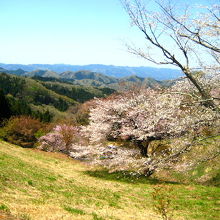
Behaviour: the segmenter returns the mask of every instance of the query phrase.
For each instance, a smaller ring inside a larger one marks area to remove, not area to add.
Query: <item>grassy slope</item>
[[[12,215],[24,219],[48,220],[73,219],[92,219],[96,220],[107,219],[130,219],[134,220],[151,219],[161,219],[153,210],[151,193],[154,187],[162,183],[155,180],[148,180],[144,178],[135,179],[130,177],[122,176],[122,174],[108,174],[107,172],[99,170],[95,171],[77,161],[72,160],[61,154],[41,152],[33,149],[24,149],[4,142],[0,142],[0,218],[1,216],[1,210],[9,209]],[[174,213],[175,215],[173,219],[218,219],[220,210],[219,207],[220,188],[208,186],[194,185],[188,185],[169,183],[163,182],[169,187],[173,189],[174,201],[177,207]]]

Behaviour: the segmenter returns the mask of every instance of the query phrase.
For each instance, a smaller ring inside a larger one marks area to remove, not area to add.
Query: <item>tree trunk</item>
[[[134,142],[135,144],[140,150],[141,155],[145,157],[148,157],[148,148],[149,142],[145,142],[142,140],[135,140]]]
[[[155,171],[155,169],[150,169],[148,168],[144,170],[144,175],[148,177],[152,175]]]
[[[135,140],[133,141],[134,143],[140,150],[141,155],[145,157],[149,157],[148,152],[149,145],[151,142],[151,141],[155,140],[159,140],[162,138],[156,137],[149,137],[145,140]]]
[[[197,89],[199,92],[201,96],[204,101],[201,102],[205,107],[210,108],[214,110],[219,112],[219,108],[218,107],[214,102],[212,97],[209,93],[192,74],[189,70],[183,68],[182,70],[186,76],[193,84]]]

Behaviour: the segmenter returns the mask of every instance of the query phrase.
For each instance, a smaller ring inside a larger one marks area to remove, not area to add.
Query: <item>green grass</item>
[[[153,219],[161,219],[160,215],[155,212],[153,204],[152,193],[157,186],[161,185],[170,189],[169,195],[172,199],[173,219],[189,219],[208,220],[219,219],[220,209],[220,188],[211,185],[207,186],[192,184],[183,184],[172,181],[162,181],[142,176],[133,176],[125,172],[109,173],[104,170],[95,170],[69,158],[59,153],[48,153],[32,149],[25,149],[0,141],[0,212],[10,211],[11,215],[21,219],[42,220],[51,219],[55,220],[66,219],[90,219],[94,220],[117,219],[132,219],[136,220]]]
[[[9,212],[9,208],[4,204],[1,204],[0,206],[0,210],[7,212]]]
[[[69,207],[70,206],[65,206],[64,209],[65,210],[69,212],[74,214],[85,215],[85,212],[83,210],[75,208]]]

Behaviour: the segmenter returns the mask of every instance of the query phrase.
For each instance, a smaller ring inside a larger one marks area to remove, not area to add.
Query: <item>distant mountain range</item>
[[[138,76],[128,68],[127,72],[122,70],[126,70],[126,67],[122,67],[122,69],[115,77],[112,70],[108,75],[105,71],[110,71],[110,67],[114,70],[120,67],[106,66],[102,65],[104,71],[79,70],[75,71],[69,70],[58,73],[55,67],[56,66],[60,71],[64,66],[63,71],[68,65],[48,65],[55,68],[45,68],[47,65],[29,65],[18,65],[0,64],[0,88],[5,94],[7,99],[10,103],[11,109],[14,115],[27,114],[48,121],[52,119],[56,120],[62,117],[69,117],[71,114],[71,108],[89,100],[95,97],[105,97],[113,93],[136,88],[146,88],[167,87],[173,85],[176,80],[158,80],[144,76],[145,77]],[[167,73],[168,78],[172,76]],[[44,69],[34,69],[37,68],[42,68]],[[179,75],[176,72],[176,77]]]
[[[161,86],[167,86],[172,85],[175,80],[165,80],[161,81],[150,78],[145,78],[134,75],[126,76],[127,77],[118,78],[91,71],[66,71],[59,74],[53,71],[47,70],[40,70],[42,69],[31,71],[32,72],[27,72],[21,69],[13,70],[7,70],[0,67],[0,72],[17,75],[21,76],[30,77],[37,80],[43,81],[64,82],[82,86],[105,87],[107,87],[115,90],[128,89],[134,86],[151,87],[151,88]]]
[[[144,67],[133,67],[123,66],[103,65],[99,64],[85,65],[82,66],[78,65],[56,64],[31,64],[27,65],[19,64],[6,64],[0,63],[0,67],[10,71],[15,71],[14,74],[19,75],[24,75],[24,72],[32,72],[38,70],[42,70],[47,71],[41,73],[43,77],[47,76],[51,76],[53,73],[53,77],[58,77],[62,73],[64,76],[69,73],[63,73],[65,72],[88,71],[99,73],[103,74],[110,77],[115,77],[119,78],[126,77],[133,75],[144,78],[150,77],[156,80],[165,80],[176,79],[184,75],[179,70],[175,69],[164,68]]]

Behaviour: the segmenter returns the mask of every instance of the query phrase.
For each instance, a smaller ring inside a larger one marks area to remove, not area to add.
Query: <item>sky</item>
[[[128,16],[121,5],[119,0],[0,0],[0,27],[1,31],[0,38],[0,63],[9,63],[32,64],[36,63],[47,64],[60,64],[60,63],[77,65],[96,64],[118,65],[125,66],[154,66],[145,60],[128,53],[125,44],[128,42],[145,42],[140,32],[131,26]],[[208,0],[190,0],[196,3],[201,3]]]

